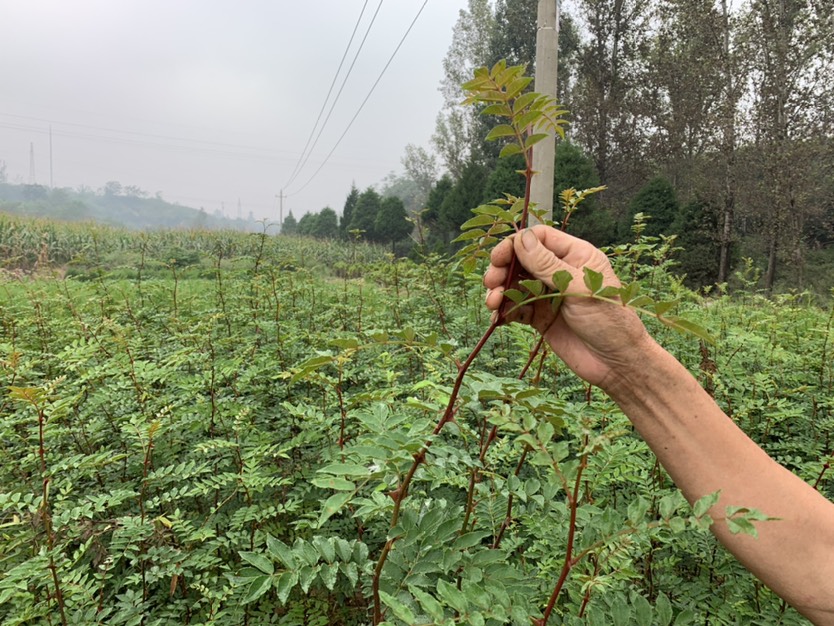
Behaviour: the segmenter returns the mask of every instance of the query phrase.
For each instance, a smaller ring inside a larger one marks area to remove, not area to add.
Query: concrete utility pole
[[[282,230],[283,226],[283,201],[284,197],[283,190],[282,188],[277,196],[279,199],[279,234]]]
[[[556,98],[558,58],[558,0],[539,0],[537,17],[536,60],[534,91]],[[538,208],[547,210],[547,219],[552,219],[553,211],[553,194],[555,147],[555,136],[551,136],[535,145],[533,149],[533,168],[537,173],[533,178],[531,192],[531,201],[536,203]]]

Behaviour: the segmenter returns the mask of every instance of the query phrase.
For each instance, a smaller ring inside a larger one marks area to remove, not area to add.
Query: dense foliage
[[[255,234],[161,233],[143,235],[3,219],[0,223],[0,388],[0,624],[369,624],[372,588],[377,579],[388,624],[527,624],[541,613],[563,569],[569,531],[575,533],[572,569],[557,600],[553,624],[672,624],[805,623],[728,556],[705,529],[704,507],[689,509],[623,415],[601,393],[577,380],[550,354],[523,368],[536,339],[525,327],[502,327],[476,361],[462,389],[455,420],[438,434],[431,434],[460,362],[488,322],[480,282],[438,256],[417,263],[388,256],[379,248]],[[715,345],[702,344],[652,322],[652,332],[693,371],[735,421],[780,461],[832,498],[834,483],[830,471],[834,386],[832,315],[800,294],[768,300],[753,292],[753,272],[739,275],[740,293],[703,298],[685,289],[670,272],[667,244],[642,236],[611,251],[621,275],[640,279],[658,295],[682,299],[681,310],[713,332]],[[433,444],[415,475],[397,525],[389,527],[397,486],[426,440]],[[381,572],[374,574],[383,545],[397,538]],[[480,444],[494,426],[497,438],[484,456]],[[738,530],[752,530],[741,516]]]

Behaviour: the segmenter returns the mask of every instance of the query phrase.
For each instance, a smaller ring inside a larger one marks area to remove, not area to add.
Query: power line
[[[142,137],[202,145],[209,147],[230,148],[238,150],[248,150],[258,152],[273,153],[277,152],[268,148],[238,144],[210,141],[135,131],[130,131],[87,124],[68,122],[16,114],[0,112],[0,117],[7,117],[52,124],[60,124],[65,126],[130,136]],[[128,142],[145,143],[149,145],[173,145],[138,141],[125,138],[112,138],[100,135],[84,135],[70,131],[63,131],[64,136],[89,137],[98,137]],[[46,132],[37,127],[14,125],[10,123],[0,123],[0,127],[21,130],[31,130],[37,132]],[[282,151],[288,153],[291,151]]]
[[[350,65],[337,94],[333,101],[326,117],[312,145],[303,160],[303,162],[287,183],[285,183],[284,188],[291,185],[297,175],[301,172],[308,161],[323,132],[343,91],[349,77],[363,48],[368,36],[380,10],[384,0],[380,1],[368,27]]]
[[[129,137],[119,137],[87,132],[81,132],[53,127],[52,134],[56,136],[127,145],[152,147],[175,151],[198,152],[230,157],[240,157],[261,160],[281,161],[289,158],[290,151],[277,152],[266,149],[197,140],[190,140],[173,137],[169,138],[174,141],[189,142],[197,145],[178,144],[156,141],[150,141]],[[5,123],[0,122],[0,128],[48,135],[49,131],[43,127],[30,125]],[[144,136],[154,138],[163,136],[125,131],[112,131],[127,135]],[[74,125],[79,127],[96,128],[83,125]],[[221,149],[225,145],[233,149]],[[254,152],[245,152],[250,149]],[[110,129],[100,129],[106,131]]]
[[[424,1],[411,23],[366,96],[350,121],[344,131],[318,168],[308,180],[296,191],[286,196],[289,197],[296,195],[302,191],[307,187],[323,168],[335,151],[348,132],[374,91],[413,27],[429,0]]]
[[[289,185],[294,179],[298,171],[305,154],[323,114],[338,77],[353,41],[364,13],[367,6],[368,0],[365,0],[359,16],[357,20],[349,40],[333,78],[316,120],[311,130],[301,154],[290,177],[284,186]]]

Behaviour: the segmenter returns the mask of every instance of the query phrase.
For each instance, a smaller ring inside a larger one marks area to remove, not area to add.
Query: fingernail
[[[523,230],[522,237],[522,244],[526,251],[530,251],[534,249],[538,244],[538,240],[536,236],[530,228]]]

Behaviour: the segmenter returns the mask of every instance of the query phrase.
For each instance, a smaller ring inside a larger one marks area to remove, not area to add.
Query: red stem
[[[582,475],[587,463],[587,455],[583,455],[579,466],[577,472],[572,496],[568,495],[568,500],[570,508],[570,515],[569,528],[566,551],[563,566],[558,580],[552,593],[542,619],[534,622],[537,626],[545,626],[552,612],[558,597],[571,570],[576,563],[572,556],[576,530],[576,521],[578,506],[578,498]]]

